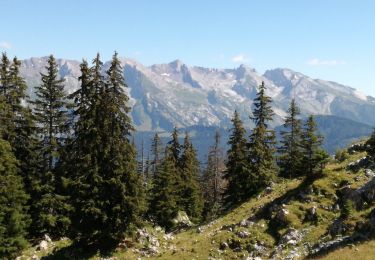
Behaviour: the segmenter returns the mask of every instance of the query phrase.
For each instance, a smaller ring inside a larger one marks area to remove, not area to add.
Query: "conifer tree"
[[[136,150],[130,141],[131,133],[133,129],[129,115],[130,109],[127,104],[129,99],[124,89],[126,87],[120,62],[115,52],[105,78],[101,74],[102,65],[99,55],[93,61],[94,65],[90,73],[89,93],[93,93],[87,112],[84,117],[80,116],[77,123],[85,126],[86,130],[76,131],[76,140],[89,145],[83,149],[78,148],[79,158],[77,162],[78,174],[74,174],[71,181],[72,193],[72,203],[75,209],[73,217],[73,228],[77,242],[86,245],[101,243],[107,244],[123,238],[126,232],[131,231],[133,227],[139,223],[139,219],[144,209],[144,200],[141,176],[137,174]],[[83,66],[82,72],[88,70]],[[76,104],[80,108],[80,103]]]
[[[152,140],[151,149],[152,160],[151,163],[151,171],[153,177],[155,175],[160,164],[162,159],[162,143],[158,133],[155,133],[155,134]]]
[[[181,146],[178,139],[179,137],[179,133],[177,127],[175,127],[172,133],[172,140],[168,142],[168,144],[170,148],[175,161],[177,167],[179,166],[181,151]]]
[[[170,230],[173,226],[173,220],[176,216],[179,210],[178,203],[179,199],[176,187],[178,187],[178,170],[173,152],[171,146],[167,146],[165,152],[164,158],[161,164],[157,169],[156,175],[154,176],[150,202],[149,211],[151,215],[155,220],[158,224]]]
[[[285,130],[281,132],[282,139],[281,142],[281,146],[279,147],[279,151],[280,155],[278,160],[280,169],[280,175],[286,177],[292,178],[298,176],[301,172],[301,166],[303,155],[301,149],[301,120],[297,117],[300,115],[300,111],[294,99],[292,99],[290,106],[288,110],[288,116],[286,117],[283,125]]]
[[[244,186],[244,182],[247,178],[247,174],[249,173],[249,167],[247,159],[247,146],[246,148],[247,141],[245,137],[246,131],[241,120],[239,115],[236,110],[231,121],[232,121],[233,126],[231,130],[231,135],[229,138],[228,144],[230,145],[227,155],[226,169],[224,177],[227,182],[227,187],[225,193],[225,201],[227,206],[234,205],[245,200],[247,196],[246,186]]]
[[[304,125],[302,137],[303,159],[303,164],[306,170],[308,177],[314,177],[317,173],[321,173],[323,169],[324,164],[328,157],[328,155],[321,147],[323,141],[323,137],[317,134],[317,128],[316,123],[313,116],[311,114]]]
[[[246,182],[248,186],[247,188],[249,195],[253,194],[268,185],[275,176],[276,166],[274,158],[275,148],[275,132],[269,129],[269,124],[272,120],[274,113],[271,106],[272,100],[265,92],[266,88],[263,81],[259,87],[254,103],[253,116],[251,118],[255,124],[255,126],[251,133],[248,145],[249,153],[249,158],[251,174]]]
[[[206,220],[210,220],[217,216],[221,209],[222,205],[222,197],[224,189],[225,184],[223,180],[223,175],[225,168],[222,148],[220,146],[220,133],[216,130],[215,137],[215,141],[214,145],[210,147],[207,160],[207,164],[206,168],[203,173],[202,185],[203,189],[204,204],[204,208],[203,215]]]
[[[58,66],[54,57],[52,55],[47,59],[46,74],[41,73],[41,78],[42,84],[36,88],[36,98],[33,102],[34,106],[34,113],[37,124],[37,130],[40,140],[38,145],[41,160],[39,174],[36,178],[37,179],[33,185],[36,185],[37,194],[34,199],[31,210],[33,219],[32,228],[42,234],[46,233],[57,236],[63,235],[66,231],[70,223],[68,216],[69,207],[66,203],[66,197],[62,196],[58,192],[60,188],[61,178],[57,171],[56,167],[59,162],[62,149],[65,139],[67,128],[67,109],[66,96],[64,90],[64,79],[58,79]]]
[[[11,64],[5,53],[3,53],[2,57],[0,81],[2,87],[0,93],[0,98],[2,105],[0,112],[0,130],[4,140],[10,143],[14,155],[19,163],[19,173],[23,178],[24,189],[30,198],[30,204],[33,205],[35,200],[36,190],[38,186],[38,180],[37,176],[38,170],[38,157],[36,152],[37,142],[35,131],[35,122],[30,108],[26,106],[28,97],[26,94],[27,87],[25,81],[20,75],[20,69],[21,63],[15,56]]]
[[[0,133],[0,259],[14,259],[27,244],[26,236],[26,232],[29,222],[29,218],[27,214],[27,209],[26,204],[28,197],[24,190],[21,176],[19,175],[18,162],[13,154],[9,143],[2,139]]]
[[[203,200],[201,191],[199,183],[199,162],[197,158],[196,152],[190,140],[188,133],[186,131],[183,147],[183,152],[181,156],[181,167],[180,172],[182,183],[181,181],[181,186],[179,189],[179,194],[181,202],[181,208],[185,211],[192,221],[198,222],[202,216],[203,204]]]
[[[10,77],[11,79],[10,72],[10,61],[5,52],[1,54],[3,55],[2,56],[0,66],[0,93],[4,96],[6,96],[8,92],[10,85]]]
[[[15,131],[13,122],[14,116],[10,102],[10,98],[9,91],[11,83],[10,80],[11,76],[10,75],[10,62],[6,54],[7,53],[2,53],[1,61],[0,66],[0,102],[2,102],[2,109],[0,112],[0,126],[3,138],[7,141],[12,141],[15,136]]]

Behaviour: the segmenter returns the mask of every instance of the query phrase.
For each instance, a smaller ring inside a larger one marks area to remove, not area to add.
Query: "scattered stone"
[[[272,193],[273,190],[272,187],[269,186],[265,188],[265,193],[268,194]]]
[[[176,227],[183,228],[189,227],[193,226],[193,224],[190,220],[188,216],[185,211],[179,211],[177,215],[172,221]]]
[[[317,208],[318,207],[314,206],[313,207],[308,209],[306,213],[305,219],[309,221],[316,221],[318,218],[317,212]]]
[[[157,226],[154,228],[156,232],[163,232],[164,230],[162,227],[158,226]]]
[[[357,171],[361,169],[362,168],[368,168],[372,166],[373,166],[371,161],[369,157],[367,156],[365,157],[363,157],[354,162],[349,163],[347,167],[347,169],[353,171]]]
[[[373,203],[371,202],[375,200],[375,177],[374,177],[361,187],[357,189],[353,189],[348,186],[342,188],[341,193],[341,197],[342,201],[351,200],[354,204],[355,208],[358,210],[362,209],[366,202],[367,203]]]
[[[236,225],[235,224],[231,224],[229,225],[225,225],[221,227],[221,230],[226,230],[232,232],[234,229]]]
[[[33,260],[39,260],[39,257],[35,254],[30,258]]]
[[[238,237],[242,238],[246,238],[250,236],[250,233],[246,231],[240,231],[236,233]]]
[[[241,227],[249,227],[255,224],[254,223],[254,222],[247,219],[242,220],[239,224]]]
[[[289,211],[287,209],[283,208],[279,210],[276,215],[275,218],[277,221],[284,224],[287,223],[287,216],[289,215]]]
[[[149,243],[153,246],[159,247],[160,245],[158,239],[156,237],[150,236],[149,239]]]
[[[173,240],[176,238],[171,234],[173,233],[167,233],[169,234],[165,234],[163,237],[163,239],[169,241],[169,240]]]
[[[311,255],[315,255],[323,253],[329,251],[327,250],[332,250],[339,247],[340,245],[345,244],[351,242],[353,238],[349,236],[345,236],[343,237],[339,237],[333,240],[326,242],[318,242],[316,246],[310,250],[309,254]]]
[[[226,242],[221,242],[219,248],[220,250],[224,250],[229,247],[228,243]]]
[[[49,246],[47,241],[46,240],[42,240],[39,244],[38,246],[38,250],[42,250],[40,251],[44,250],[47,250]]]
[[[287,230],[285,234],[281,237],[280,242],[281,243],[283,244],[296,245],[301,241],[303,236],[302,235],[298,230],[291,228]]]
[[[252,250],[255,251],[256,256],[257,255],[261,255],[265,254],[266,250],[266,249],[262,244],[261,246],[261,242],[259,243],[260,242],[256,243],[253,245],[252,246]]]
[[[366,150],[366,148],[364,144],[354,144],[352,145],[347,149],[349,154],[353,154],[357,152],[361,152]]]
[[[197,228],[197,233],[202,233],[204,230],[205,229],[201,226]]]
[[[365,176],[369,178],[371,178],[375,177],[375,173],[370,169],[365,169]]]
[[[144,256],[155,256],[159,254],[159,251],[158,247],[154,246],[150,246],[146,248],[142,248],[140,252],[141,255]]]
[[[46,234],[44,236],[44,241],[45,239],[48,243],[52,243],[52,241],[50,237]]]

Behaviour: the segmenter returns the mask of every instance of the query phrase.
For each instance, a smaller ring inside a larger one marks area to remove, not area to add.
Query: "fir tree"
[[[77,242],[86,245],[101,243],[107,244],[123,238],[126,232],[131,231],[133,227],[139,223],[139,219],[144,209],[144,200],[141,177],[137,173],[136,151],[130,141],[131,132],[133,129],[129,115],[130,109],[127,104],[129,99],[125,92],[126,87],[119,58],[115,52],[110,66],[106,74],[106,80],[100,73],[102,64],[98,55],[94,60],[94,65],[90,73],[91,81],[88,93],[94,92],[87,111],[83,117],[79,117],[77,125],[86,126],[76,133],[76,141],[89,145],[85,148],[76,147],[79,158],[77,162],[78,175],[74,173],[71,181],[72,193],[72,200],[75,210],[73,218],[73,228]],[[80,107],[79,101],[75,106]]]
[[[11,79],[10,72],[10,61],[8,58],[6,53],[4,52],[2,55],[0,66],[0,93],[4,96],[8,95],[7,94],[11,83],[10,82],[10,77]]]
[[[301,122],[298,118],[300,111],[294,99],[293,99],[288,110],[288,115],[285,119],[284,126],[283,124],[285,130],[281,132],[282,139],[281,142],[281,147],[279,147],[279,152],[280,154],[279,159],[280,175],[286,177],[292,178],[298,176],[301,172],[301,167],[302,159],[303,155],[301,149]]]
[[[197,158],[196,152],[190,140],[188,133],[186,131],[183,147],[183,152],[181,156],[181,166],[180,173],[182,182],[179,191],[181,207],[188,215],[192,221],[199,221],[201,217],[203,208],[203,200],[199,183],[199,162]]]
[[[311,114],[304,125],[302,137],[303,159],[303,164],[306,169],[307,175],[309,177],[314,177],[318,173],[322,173],[323,167],[329,155],[321,148],[323,141],[323,137],[317,134],[317,128],[316,123],[313,116]]]
[[[22,180],[19,174],[18,163],[11,150],[10,144],[2,139],[0,137],[0,259],[14,259],[27,244],[26,238],[26,231],[29,221],[26,204],[28,197],[24,190]]]
[[[249,195],[253,194],[268,185],[275,176],[276,168],[274,157],[275,149],[275,132],[269,129],[269,124],[272,120],[274,113],[271,106],[272,100],[265,92],[266,88],[263,81],[260,86],[254,102],[253,116],[251,118],[255,124],[255,126],[251,133],[248,145],[251,174],[246,182]]]
[[[48,59],[46,68],[46,74],[41,73],[41,78],[42,84],[36,88],[36,98],[34,102],[34,112],[37,124],[37,131],[40,138],[39,147],[39,151],[41,159],[39,176],[33,185],[37,185],[36,189],[37,193],[31,209],[32,210],[33,224],[32,228],[40,233],[47,233],[58,236],[63,235],[66,231],[70,223],[68,216],[69,207],[66,203],[66,198],[58,193],[61,176],[57,174],[56,166],[60,158],[60,153],[64,144],[67,128],[67,111],[66,96],[64,90],[64,80],[58,78],[58,66],[54,57],[51,55]]]
[[[247,141],[245,137],[246,131],[241,120],[239,115],[236,110],[231,121],[232,121],[233,126],[231,130],[231,135],[228,142],[230,148],[227,153],[226,171],[224,177],[227,182],[227,187],[225,193],[225,201],[227,206],[237,204],[245,200],[247,196],[246,186],[244,186],[244,182],[247,178],[247,174],[249,173],[249,167],[247,159],[247,146],[246,148]]]
[[[152,160],[151,163],[151,171],[153,177],[156,173],[158,168],[161,163],[162,157],[162,143],[158,133],[155,133],[155,134],[152,140],[151,149]]]
[[[0,126],[2,134],[3,139],[10,142],[15,138],[15,131],[13,121],[14,123],[14,114],[12,110],[12,107],[10,103],[10,97],[9,92],[11,83],[10,80],[11,76],[10,75],[10,62],[6,54],[7,53],[2,53],[1,61],[0,66],[0,102],[2,102],[2,109],[0,112]]]
[[[173,226],[173,220],[176,216],[179,210],[178,203],[179,198],[177,192],[176,187],[178,187],[178,170],[176,166],[176,163],[171,146],[167,146],[164,158],[161,164],[157,169],[156,175],[154,177],[149,210],[151,215],[155,220],[158,224],[170,230]]]
[[[176,163],[177,168],[180,160],[181,150],[181,146],[178,139],[179,137],[179,133],[177,127],[175,127],[172,133],[172,140],[168,142],[168,144],[171,150],[173,156]]]
[[[12,151],[19,163],[20,176],[22,176],[26,193],[30,196],[30,205],[34,205],[33,201],[36,201],[36,192],[38,185],[38,157],[36,152],[37,142],[35,131],[35,121],[30,108],[26,106],[28,97],[26,94],[27,87],[25,81],[20,75],[20,70],[21,62],[15,57],[11,64],[4,52],[2,56],[1,73],[2,90],[0,93],[0,99],[2,103],[2,107],[0,110],[0,132],[2,132],[3,139],[9,142],[12,148]]]

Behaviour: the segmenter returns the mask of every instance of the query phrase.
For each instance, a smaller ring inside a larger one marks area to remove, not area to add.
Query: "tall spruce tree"
[[[15,115],[12,110],[12,107],[10,103],[10,87],[11,83],[10,66],[10,61],[7,56],[6,53],[2,53],[1,61],[0,66],[0,102],[2,102],[2,109],[0,112],[0,126],[3,138],[4,139],[9,142],[13,141],[15,137],[14,120]]]
[[[247,193],[246,186],[244,186],[244,182],[247,178],[247,174],[249,174],[249,167],[247,157],[247,141],[245,137],[246,131],[241,120],[239,115],[236,110],[231,121],[233,125],[229,139],[228,143],[230,147],[227,154],[226,170],[224,176],[227,182],[227,187],[225,193],[225,202],[227,206],[235,205],[247,199]]]
[[[249,195],[251,195],[268,185],[275,176],[276,166],[274,157],[275,151],[275,132],[269,129],[269,124],[272,120],[274,113],[271,106],[272,100],[265,92],[266,88],[263,81],[259,87],[254,103],[253,116],[251,118],[255,124],[255,126],[251,133],[248,145],[249,153],[249,159],[251,172],[246,182]]]
[[[10,75],[10,61],[5,52],[2,53],[2,54],[0,66],[0,91],[4,97],[5,96],[6,96],[9,90],[10,84],[11,84],[10,81],[11,76]]]
[[[207,165],[203,173],[202,183],[204,202],[204,208],[203,215],[205,220],[210,220],[216,217],[219,213],[222,207],[222,197],[225,185],[223,178],[223,174],[225,170],[224,159],[222,148],[220,146],[220,135],[219,131],[215,131],[215,140],[214,145],[210,147],[207,160]]]
[[[26,236],[26,232],[29,222],[29,218],[27,214],[27,209],[26,205],[28,198],[27,194],[25,193],[21,176],[19,175],[18,162],[12,152],[10,144],[1,138],[1,132],[0,135],[0,259],[14,259],[27,244]]]
[[[151,172],[153,177],[156,173],[158,168],[161,163],[162,157],[162,149],[163,149],[161,140],[157,132],[155,134],[152,140],[151,149],[152,160],[151,163]]]
[[[200,171],[199,166],[199,162],[197,158],[196,152],[190,140],[188,133],[186,132],[184,140],[183,149],[182,156],[181,154],[180,173],[182,182],[181,183],[181,187],[179,188],[179,192],[181,208],[187,213],[191,220],[195,222],[199,222],[201,218],[202,214],[203,206],[203,200],[200,186],[199,181],[199,175]]]
[[[179,166],[181,151],[181,146],[179,142],[179,133],[177,127],[174,127],[174,129],[172,133],[172,138],[168,143],[169,146],[175,161],[177,167]]]
[[[87,112],[83,118],[79,117],[77,124],[85,125],[86,131],[77,131],[75,138],[83,143],[88,144],[87,148],[79,150],[79,159],[77,163],[78,169],[84,169],[73,176],[71,181],[72,193],[72,203],[75,209],[73,220],[73,228],[77,242],[85,245],[96,244],[107,244],[123,238],[126,232],[131,231],[134,226],[140,223],[140,216],[144,209],[144,200],[141,176],[137,174],[136,150],[130,141],[131,133],[133,129],[129,115],[130,109],[127,104],[129,99],[125,91],[126,86],[120,62],[115,52],[105,78],[101,74],[102,65],[99,55],[93,61],[94,65],[90,73],[89,94],[94,93],[90,99]],[[81,68],[82,73],[88,70]],[[79,100],[76,106],[80,106]]]
[[[176,188],[179,186],[178,175],[178,169],[176,166],[176,160],[170,145],[166,147],[164,158],[161,163],[161,164],[157,169],[156,175],[154,176],[149,209],[150,214],[155,220],[158,224],[168,229],[173,228],[174,224],[172,220],[176,217],[177,214],[180,209],[178,205],[179,199],[178,192]]]
[[[280,155],[278,161],[280,169],[280,175],[286,177],[292,178],[298,176],[301,172],[301,166],[303,155],[301,149],[301,140],[302,136],[301,129],[301,120],[299,119],[300,111],[294,99],[291,100],[290,106],[287,112],[288,114],[284,122],[284,129],[281,133],[282,138],[281,142],[281,146],[279,148],[279,153]]]
[[[321,147],[323,141],[323,137],[317,134],[317,128],[316,123],[313,116],[311,114],[306,121],[304,125],[302,136],[303,160],[303,164],[306,170],[308,177],[314,177],[318,173],[322,173],[323,168],[324,164],[329,156]]]
[[[2,103],[2,107],[0,110],[0,130],[4,140],[10,143],[12,151],[19,163],[19,173],[23,178],[24,188],[30,199],[30,204],[33,205],[33,201],[35,201],[36,187],[38,187],[38,180],[37,176],[38,170],[38,163],[36,149],[37,141],[35,133],[35,124],[31,110],[27,105],[27,98],[26,91],[27,87],[25,81],[20,75],[20,69],[21,63],[15,56],[11,64],[5,53],[3,53],[1,61],[0,80],[1,84],[0,99]],[[33,235],[33,228],[30,233]]]
[[[39,174],[34,183],[37,194],[31,208],[33,221],[32,228],[42,234],[47,232],[51,235],[60,236],[65,234],[70,223],[68,213],[70,209],[66,202],[66,198],[59,193],[61,181],[61,176],[59,175],[56,167],[60,160],[60,156],[67,132],[67,109],[66,96],[64,90],[64,79],[59,79],[58,68],[55,58],[51,55],[47,60],[46,73],[41,73],[41,78],[42,84],[36,88],[36,98],[33,102],[34,106],[34,113],[37,124],[37,130],[40,140],[38,145],[41,160]]]

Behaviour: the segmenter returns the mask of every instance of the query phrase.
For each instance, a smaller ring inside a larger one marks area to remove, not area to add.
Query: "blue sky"
[[[244,62],[262,73],[267,69],[279,67],[287,67],[313,77],[336,81],[359,89],[365,93],[375,96],[375,1],[369,0],[260,0],[256,1],[244,0],[190,0],[186,1],[168,0],[101,1],[91,0],[62,0],[58,1],[42,0],[0,0],[0,51],[23,58],[43,56],[53,53],[56,57],[75,59],[91,58],[99,51],[106,61],[116,49],[123,56],[133,58],[147,65],[168,62],[178,58],[190,65],[233,68]]]

